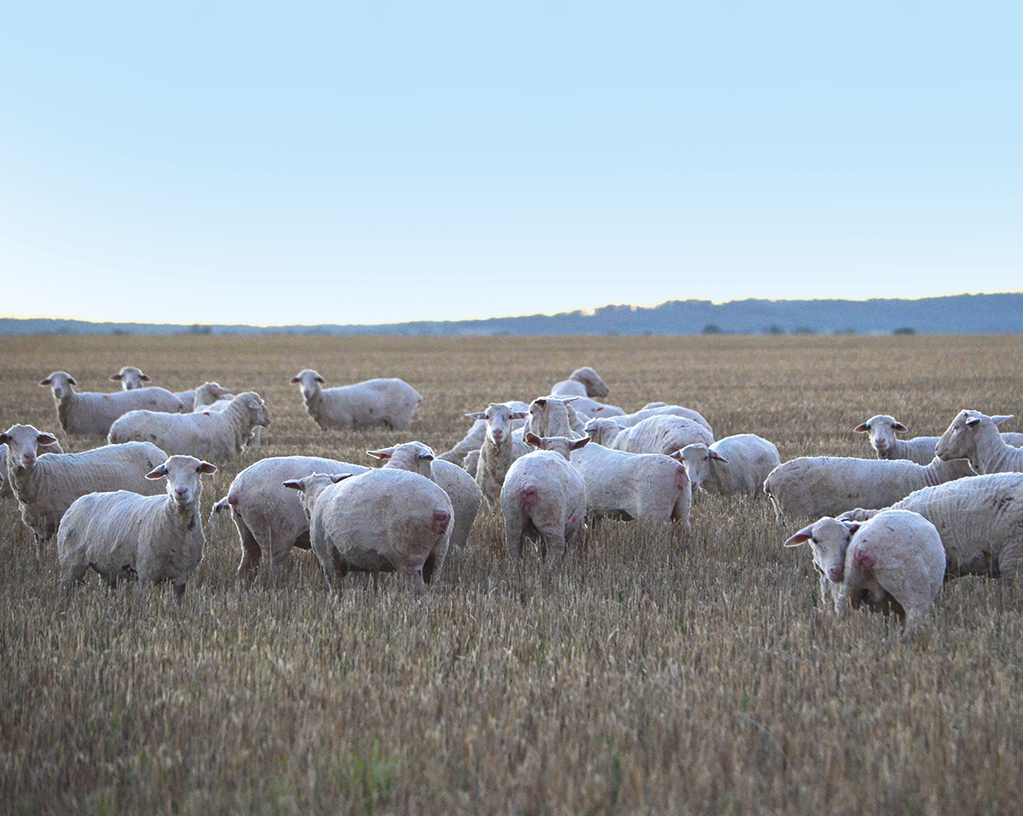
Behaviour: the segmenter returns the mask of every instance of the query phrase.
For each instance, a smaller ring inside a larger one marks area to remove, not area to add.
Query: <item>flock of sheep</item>
[[[1023,434],[1000,433],[1005,418],[964,409],[941,437],[897,438],[908,429],[891,416],[877,415],[854,429],[867,435],[878,458],[802,457],[781,464],[775,444],[751,433],[714,440],[712,426],[696,410],[654,402],[633,413],[602,402],[610,389],[593,369],[585,366],[532,402],[495,403],[466,417],[473,420],[464,438],[440,456],[418,441],[368,453],[385,463],[379,468],[308,456],[266,457],[240,472],[214,510],[231,513],[243,551],[237,577],[247,586],[260,574],[276,577],[294,547],[313,549],[329,584],[335,587],[348,572],[394,571],[419,593],[440,576],[448,550],[462,548],[484,503],[503,516],[508,554],[519,559],[527,537],[541,542],[548,564],[554,569],[585,528],[586,516],[616,516],[647,526],[678,524],[688,531],[693,490],[771,499],[779,516],[820,518],[785,541],[788,547],[810,542],[822,594],[840,613],[863,604],[896,609],[905,616],[907,634],[924,623],[946,576],[970,574],[1015,578],[1023,565]],[[109,393],[77,392],[74,377],[58,370],[40,383],[51,388],[62,428],[74,436],[105,436],[108,444],[78,454],[62,453],[56,436],[21,424],[0,433],[0,496],[13,494],[38,546],[56,536],[60,586],[67,592],[93,568],[112,586],[122,579],[172,583],[179,597],[202,557],[205,540],[200,512],[202,477],[259,440],[272,415],[255,391],[233,395],[214,382],[180,394],[153,386],[139,368],[126,367],[112,377],[123,390]],[[311,418],[322,428],[358,428],[378,424],[406,430],[422,397],[400,379],[377,379],[329,389],[318,372],[307,369],[294,377]]]

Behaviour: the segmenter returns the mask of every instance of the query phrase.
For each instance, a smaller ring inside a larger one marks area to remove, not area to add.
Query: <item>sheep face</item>
[[[146,475],[146,479],[155,480],[166,477],[167,481],[166,490],[167,494],[180,510],[189,510],[199,500],[202,490],[200,476],[217,472],[216,466],[190,456],[176,455],[170,457],[162,464]]]
[[[7,432],[0,434],[0,444],[6,444],[8,448],[8,455],[9,465],[15,469],[30,470],[35,466],[38,456],[39,446],[53,444],[58,440],[50,434],[41,432],[29,425],[14,425]]]
[[[467,413],[467,417],[478,420],[486,420],[486,434],[489,441],[494,445],[500,445],[505,439],[510,438],[513,431],[512,421],[526,419],[526,414],[520,411],[516,411],[503,403],[491,403],[484,412]]]
[[[386,467],[398,468],[414,472],[432,480],[432,464],[435,458],[434,452],[429,446],[417,441],[413,441],[390,448],[374,451],[367,451],[368,455],[387,462]]]
[[[52,373],[46,378],[40,382],[40,386],[51,387],[54,398],[58,401],[62,400],[73,392],[73,386],[78,385],[73,377],[65,372],[60,371]]]
[[[584,433],[595,443],[605,446],[609,446],[620,431],[622,430],[618,423],[610,418],[590,420],[584,427]]]
[[[955,459],[969,459],[976,467],[977,449],[977,440],[985,427],[992,426],[996,427],[1011,418],[1011,416],[999,416],[989,417],[978,411],[972,410],[963,410],[957,415],[936,445],[935,453],[938,458],[947,461]]]
[[[672,458],[684,462],[693,487],[699,489],[702,485],[711,475],[712,461],[726,462],[727,460],[715,451],[700,443],[694,443],[683,448],[676,454],[672,454]]]
[[[291,384],[300,384],[303,397],[306,402],[317,395],[320,391],[322,386],[325,382],[324,378],[313,370],[307,369],[301,371],[291,379]]]
[[[785,542],[785,546],[791,547],[810,542],[815,568],[832,583],[840,583],[844,580],[845,558],[847,549],[853,534],[860,526],[857,522],[844,522],[826,516],[813,524],[800,530]]]
[[[125,366],[116,374],[110,376],[110,380],[116,382],[120,382],[123,390],[133,390],[144,387],[144,384],[148,383],[152,380],[149,376],[136,367],[130,366]]]
[[[885,458],[888,452],[895,448],[897,440],[896,433],[908,433],[908,428],[892,416],[884,415],[876,415],[866,422],[861,424],[853,430],[858,433],[868,433],[871,446],[877,453],[879,458]]]

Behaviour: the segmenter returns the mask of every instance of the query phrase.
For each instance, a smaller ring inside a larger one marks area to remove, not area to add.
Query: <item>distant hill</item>
[[[1023,293],[969,294],[919,299],[825,300],[776,300],[750,299],[719,304],[701,300],[669,301],[652,308],[609,304],[590,313],[578,311],[549,315],[537,315],[457,321],[426,321],[373,325],[285,325],[270,327],[235,325],[186,325],[131,323],[97,323],[73,320],[0,318],[0,334],[13,335],[40,334],[228,334],[267,333],[354,335],[480,335],[683,334],[716,333],[744,334],[833,333],[879,334],[902,333],[1023,333]]]

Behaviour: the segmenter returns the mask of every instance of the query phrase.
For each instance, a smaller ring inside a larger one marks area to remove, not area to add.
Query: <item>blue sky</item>
[[[0,269],[8,294],[17,280],[32,284],[0,307],[5,316],[49,315],[97,320],[242,323],[366,323],[553,312],[617,303],[654,304],[670,299],[911,297],[1023,290],[1023,12],[1008,4],[640,3],[388,4],[57,3],[8,8],[0,32]]]

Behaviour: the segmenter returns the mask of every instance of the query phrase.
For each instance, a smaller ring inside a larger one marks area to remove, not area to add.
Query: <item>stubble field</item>
[[[780,546],[807,519],[776,521],[768,503],[698,495],[694,502],[692,535],[648,533],[621,521],[596,522],[558,574],[548,574],[531,551],[519,569],[508,562],[499,515],[481,513],[467,549],[449,555],[441,581],[421,600],[388,579],[330,595],[311,553],[295,551],[280,586],[239,592],[233,579],[240,553],[234,525],[219,516],[208,525],[206,554],[178,607],[170,590],[106,589],[93,579],[66,603],[58,596],[53,543],[39,560],[12,499],[0,501],[0,810],[13,813],[265,814],[408,813],[949,814],[1018,813],[1023,792],[1023,592],[971,577],[945,585],[926,637],[902,643],[897,623],[863,612],[839,622],[818,609],[809,552]],[[83,390],[113,390],[106,376],[134,364],[174,391],[211,381],[262,394],[274,417],[264,446],[231,462],[204,484],[204,516],[241,469],[262,457],[302,453],[371,464],[363,451],[416,438],[443,452],[461,437],[470,422],[462,415],[496,401],[537,397],[579,365],[593,365],[612,388],[608,401],[632,410],[656,398],[697,408],[713,425],[717,437],[752,431],[775,441],[783,458],[824,454],[868,456],[867,441],[850,429],[876,413],[892,413],[918,435],[938,434],[964,406],[1000,414],[1023,413],[1023,337],[372,338],[179,336],[161,337],[0,337],[0,426],[25,423],[56,433],[70,452],[99,444],[60,432],[50,393],[37,382],[54,369],[71,372]],[[315,367],[334,386],[375,376],[402,376],[425,397],[410,432],[321,432],[306,413],[291,375]]]

